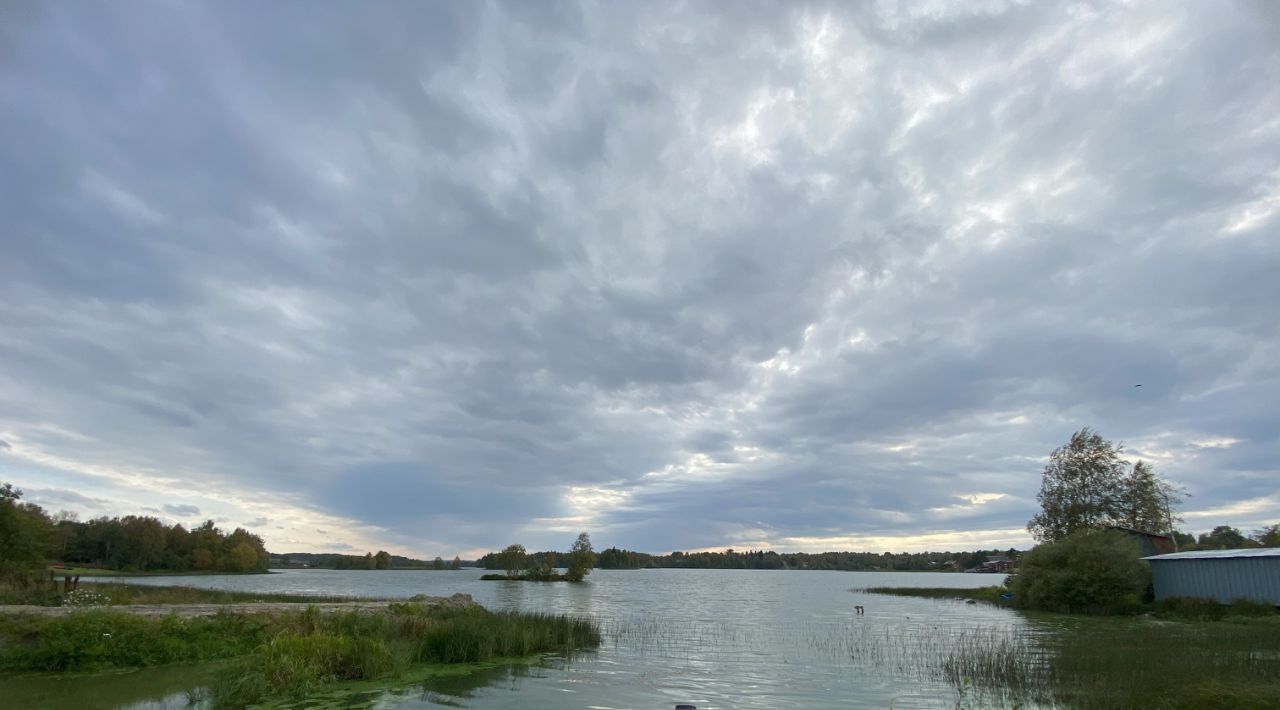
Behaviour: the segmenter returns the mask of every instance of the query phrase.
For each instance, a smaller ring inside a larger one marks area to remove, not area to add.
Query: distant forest
[[[599,553],[597,565],[602,569],[676,568],[715,569],[776,569],[866,571],[932,571],[973,569],[995,557],[1014,557],[1019,553],[1015,550],[982,550],[969,552],[878,553],[866,552],[782,553],[771,551],[737,551],[730,549],[720,552],[700,552],[688,553],[677,551],[667,555],[654,555],[609,547]]]
[[[180,524],[169,526],[154,517],[126,516],[121,518],[102,517],[83,522],[65,519],[50,522],[46,538],[50,556],[63,562],[123,571],[202,571],[236,573],[266,572],[269,558],[261,538],[240,527],[226,534],[210,520],[188,531]]]
[[[678,551],[667,555],[655,555],[616,548],[608,548],[598,553],[597,568],[604,569],[680,568],[713,569],[790,569],[864,571],[880,570],[921,571],[962,570],[980,567],[992,557],[1015,557],[1019,553],[1014,549],[965,552],[884,553],[859,552],[781,553],[770,551],[736,551],[687,553]],[[530,558],[550,558],[556,568],[567,566],[566,553],[547,551],[531,554]],[[487,569],[503,569],[497,552],[480,557],[476,565]]]
[[[271,555],[271,566],[277,568],[305,568],[351,570],[420,569],[460,569],[463,565],[463,561],[457,557],[448,562],[439,557],[430,562],[423,560],[392,555],[384,551],[359,555],[350,555],[331,553],[284,553]]]

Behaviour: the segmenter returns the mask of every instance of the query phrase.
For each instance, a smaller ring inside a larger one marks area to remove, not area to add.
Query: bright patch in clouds
[[[583,528],[599,543],[655,552],[728,547],[901,550],[1023,546],[1045,456],[1083,425],[1093,427],[1192,493],[1191,529],[1277,521],[1280,378],[1278,201],[1280,76],[1269,4],[771,4],[743,14],[715,4],[495,2],[243,6],[233,3],[28,4],[8,18],[0,76],[0,480],[18,482],[40,504],[88,515],[197,515],[257,529],[273,551],[320,549],[473,556],[518,540],[532,549],[562,548]]]

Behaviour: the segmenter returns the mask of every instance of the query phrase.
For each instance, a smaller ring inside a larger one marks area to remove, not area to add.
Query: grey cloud
[[[405,546],[446,529],[457,545],[562,544],[560,533],[529,531],[547,519],[579,519],[568,494],[583,487],[629,494],[622,504],[595,513],[601,535],[640,550],[715,546],[746,528],[781,538],[1019,528],[1033,510],[1041,458],[1084,424],[1170,455],[1156,463],[1209,507],[1267,495],[1277,442],[1276,217],[1278,142],[1269,121],[1280,106],[1273,28],[1245,9],[1192,7],[942,6],[929,13],[871,5],[670,6],[500,3],[496,5],[244,6],[28,7],[0,49],[0,205],[8,219],[0,277],[1,428],[63,460],[173,476],[200,491],[241,491],[376,526]],[[969,494],[1007,494],[961,518],[930,514]],[[1187,442],[1211,436],[1238,440],[1227,448],[1198,449]],[[692,461],[716,469],[645,477]],[[1130,42],[1152,27],[1151,44]]]
[[[201,515],[201,509],[195,505],[185,504],[165,504],[163,507],[164,512],[174,516],[189,518]]]

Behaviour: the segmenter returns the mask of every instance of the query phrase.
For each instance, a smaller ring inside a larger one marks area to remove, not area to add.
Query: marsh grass
[[[913,588],[891,587],[874,587],[851,589],[852,592],[937,599],[969,599],[1007,606],[1008,602],[1001,598],[1001,594],[1007,594],[1009,590],[1001,586],[990,586],[988,587],[962,589],[954,588]]]
[[[596,622],[566,616],[489,612],[479,607],[437,607],[411,603],[389,604],[386,610],[322,613],[313,606],[303,611],[248,614],[221,613],[208,617],[147,616],[124,613],[107,608],[83,610],[67,616],[0,615],[0,671],[86,671],[143,667],[174,663],[234,659],[217,674],[208,698],[217,707],[242,707],[277,698],[300,698],[340,682],[396,678],[414,664],[461,664],[555,652],[568,654],[597,646],[601,637]]]
[[[1073,707],[1110,708],[1156,707],[1171,708],[1280,708],[1280,622],[1280,616],[1208,623],[1179,623],[1142,620],[1128,622],[1087,624],[1058,636],[1049,673],[1053,697],[1062,705]]]
[[[572,617],[540,614],[491,613],[481,608],[426,607],[414,604],[393,604],[384,615],[360,612],[320,614],[313,610],[278,617],[269,641],[257,647],[254,652],[218,674],[209,694],[213,707],[242,707],[276,699],[298,699],[342,681],[373,680],[397,677],[416,664],[460,664],[554,652],[569,654],[599,645],[601,636],[595,622]]]
[[[1035,633],[1028,627],[971,628],[949,638],[919,635],[886,639],[861,658],[888,670],[927,679],[942,678],[975,707],[1047,707],[1115,709],[1156,708],[1196,710],[1215,708],[1280,708],[1280,625],[1269,619],[1237,617],[1239,622],[1190,623],[1140,619],[1066,619],[1053,634]]]
[[[480,577],[480,581],[510,581],[533,582],[573,582],[576,581],[564,574],[553,572],[545,575],[521,574],[516,575],[496,574],[485,574]]]

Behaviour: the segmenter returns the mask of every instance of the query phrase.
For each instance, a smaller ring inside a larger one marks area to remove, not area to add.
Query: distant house
[[[1015,564],[1015,560],[1009,557],[1003,556],[994,556],[989,558],[982,564],[981,571],[994,573],[1009,572]]]
[[[1138,543],[1140,556],[1146,557],[1173,553],[1177,551],[1176,544],[1170,535],[1119,526],[1109,526],[1109,529],[1115,530],[1125,533]]]
[[[1240,598],[1280,606],[1280,548],[1254,548],[1249,549],[1207,550],[1149,556],[1144,558],[1151,566],[1153,588],[1157,600],[1175,597],[1195,597],[1212,599],[1225,604]]]

